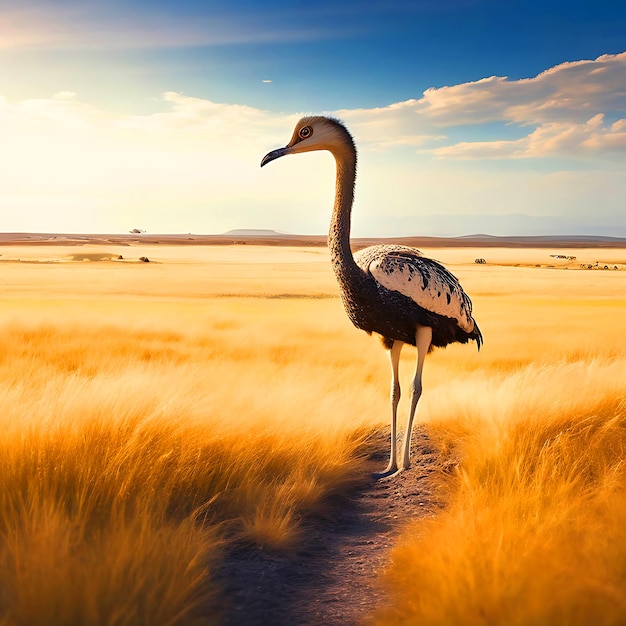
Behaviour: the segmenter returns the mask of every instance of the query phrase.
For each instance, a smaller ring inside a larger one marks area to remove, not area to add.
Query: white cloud
[[[402,145],[417,145],[423,154],[432,152],[437,158],[538,158],[558,155],[565,156],[610,154],[624,149],[624,120],[608,125],[603,120],[608,114],[614,117],[626,112],[626,52],[615,55],[604,55],[595,60],[565,63],[549,69],[533,78],[513,80],[503,77],[492,77],[452,86],[426,90],[421,99],[413,99],[378,108],[338,111],[339,116],[348,122],[358,138],[374,146],[387,148]],[[502,130],[502,138],[489,141],[460,141],[453,144],[444,142],[454,127],[460,135],[464,126],[478,126],[491,122],[531,129],[524,138],[508,140],[506,128]]]
[[[427,90],[417,104],[416,110],[435,123],[447,126],[482,123],[492,121],[505,121],[523,125],[533,125],[558,121],[581,122],[590,119],[594,114],[626,110],[626,52],[615,55],[604,55],[596,59],[564,63],[549,69],[532,78],[512,81],[505,77],[492,77],[477,81],[453,86]]]
[[[417,110],[418,100],[411,99],[403,102],[394,103],[384,107],[369,109],[338,110],[335,114],[349,126],[359,143],[365,143],[369,146],[377,149],[390,148],[397,146],[420,146],[433,142],[437,142],[445,138],[441,128],[435,128],[424,116],[419,114]]]
[[[64,100],[69,100],[74,98],[77,94],[76,92],[72,91],[59,91],[53,95],[53,99]]]
[[[425,152],[433,155],[438,158],[467,159],[484,159],[507,158],[523,158],[527,156],[527,150],[528,138],[517,140],[476,141],[470,142],[459,142],[452,145],[436,148]]]
[[[605,124],[603,114],[598,114],[582,124],[554,122],[543,124],[524,138],[513,140],[462,142],[453,145],[436,148],[431,151],[437,158],[538,158],[567,155],[572,158],[594,156],[599,154],[606,155],[617,152],[626,152],[626,119],[622,119],[610,125]]]
[[[122,127],[151,132],[175,132],[192,137],[200,138],[204,141],[219,142],[223,146],[228,146],[234,142],[247,141],[278,129],[290,122],[295,123],[297,116],[280,116],[245,105],[218,103],[209,100],[187,96],[174,92],[166,92],[163,96],[163,100],[170,105],[169,110],[149,115],[129,116],[120,119],[117,124]]]
[[[14,123],[24,132],[26,128],[40,128],[44,134],[70,128],[86,128],[102,122],[105,118],[104,114],[93,107],[74,98],[75,94],[71,92],[59,92],[50,98],[26,99],[11,105],[6,101],[0,103],[0,115],[6,120],[10,117]],[[4,130],[9,135],[13,134],[13,130],[9,127]]]

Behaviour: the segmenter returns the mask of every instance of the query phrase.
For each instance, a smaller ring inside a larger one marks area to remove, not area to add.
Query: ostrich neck
[[[335,201],[329,231],[328,242],[333,268],[338,281],[342,287],[347,287],[362,276],[363,272],[356,264],[350,246],[351,213],[354,196],[354,187],[356,175],[356,152],[352,150],[334,154],[337,166],[336,190]]]

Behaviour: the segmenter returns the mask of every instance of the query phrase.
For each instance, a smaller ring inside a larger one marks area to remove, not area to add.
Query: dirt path
[[[414,462],[412,468],[388,480],[372,482],[365,488],[360,490],[329,519],[315,521],[309,540],[295,559],[254,549],[241,549],[227,558],[219,575],[219,580],[231,602],[225,612],[224,626],[348,626],[357,624],[385,602],[384,594],[377,584],[379,575],[389,563],[389,552],[403,523],[410,519],[434,514],[444,505],[433,491],[432,473],[438,469],[438,459],[425,433],[416,429],[413,439]],[[381,452],[372,457],[372,471],[380,470],[387,461],[386,447],[382,441]]]

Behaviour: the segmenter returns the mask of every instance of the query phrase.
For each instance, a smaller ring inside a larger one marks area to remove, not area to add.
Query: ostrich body
[[[391,447],[389,465],[377,478],[390,476],[410,466],[410,442],[416,407],[422,391],[422,374],[425,356],[434,346],[442,347],[455,342],[464,343],[475,340],[480,350],[482,335],[472,315],[472,305],[457,279],[439,263],[423,256],[417,249],[396,245],[377,245],[366,248],[353,255],[350,245],[350,226],[356,174],[356,149],[350,134],[343,124],[333,118],[315,116],[302,118],[296,125],[292,138],[286,147],[267,153],[260,166],[285,155],[317,150],[328,150],[334,155],[337,167],[336,192],[328,239],[334,273],[339,284],[342,301],[348,316],[356,327],[370,333],[378,333],[389,351],[392,371],[391,398]],[[401,393],[398,375],[400,353],[404,343],[417,346],[417,365],[412,387],[409,417],[403,445],[402,464],[398,467],[396,445],[397,409]]]

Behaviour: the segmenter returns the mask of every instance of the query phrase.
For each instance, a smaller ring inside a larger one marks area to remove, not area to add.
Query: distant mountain
[[[233,229],[222,234],[225,236],[240,236],[263,237],[277,237],[291,236],[287,233],[270,229]]]
[[[563,241],[578,242],[582,243],[589,242],[622,243],[626,242],[626,238],[622,237],[618,237],[597,235],[573,235],[565,234],[543,235],[511,235],[507,236],[480,234],[475,234],[471,235],[465,235],[454,237],[450,239],[465,240],[470,240],[478,242],[483,241],[488,242],[500,240],[535,242]]]
[[[479,237],[498,236],[576,236],[587,233],[595,239],[599,237],[626,237],[626,227],[623,218],[597,216],[592,213],[588,216],[573,215],[569,216],[537,216],[521,214],[446,214],[442,213],[410,216],[386,216],[378,215],[364,219],[357,216],[354,221],[354,235],[375,233],[381,237],[395,237],[405,235],[412,235],[443,237],[456,237],[465,236],[469,233],[480,233]],[[471,235],[473,239],[477,236]]]

